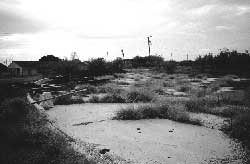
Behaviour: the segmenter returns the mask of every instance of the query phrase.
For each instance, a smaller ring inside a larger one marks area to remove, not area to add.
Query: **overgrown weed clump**
[[[167,104],[148,104],[146,105],[141,105],[138,107],[131,106],[127,108],[119,110],[113,119],[122,120],[132,120],[149,119],[153,119],[157,118],[162,119],[168,119],[173,120],[179,122],[187,123],[197,125],[201,125],[201,121],[192,119],[186,111],[171,107]]]

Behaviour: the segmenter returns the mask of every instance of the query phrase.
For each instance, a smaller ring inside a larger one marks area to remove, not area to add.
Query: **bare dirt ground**
[[[146,163],[153,164],[159,163],[186,164],[211,163],[242,163],[240,155],[241,153],[241,149],[239,145],[220,131],[202,126],[198,126],[180,123],[164,119],[148,119],[150,120],[123,121],[111,120],[116,111],[132,104],[83,104],[79,105],[68,105],[56,106],[48,111],[47,112],[51,118],[56,120],[56,124],[66,133],[74,138],[90,143],[97,144],[100,149],[105,148],[111,150],[107,153],[119,156],[127,161],[144,164]]]

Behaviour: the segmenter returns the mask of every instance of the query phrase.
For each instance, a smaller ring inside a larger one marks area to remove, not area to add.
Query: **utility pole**
[[[149,53],[149,57],[150,55],[150,51],[151,51],[150,47],[152,44],[150,38],[153,36],[149,36],[148,38],[147,36],[148,43]]]
[[[123,49],[121,49],[122,56],[124,59],[124,53]]]
[[[187,62],[188,60],[188,53],[187,55]]]
[[[173,60],[173,55],[171,51],[171,60]]]

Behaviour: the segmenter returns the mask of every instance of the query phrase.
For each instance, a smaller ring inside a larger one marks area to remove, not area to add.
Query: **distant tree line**
[[[104,58],[100,58],[92,59],[88,61],[84,62],[82,62],[78,59],[67,60],[63,60],[52,55],[46,55],[48,56],[43,56],[39,61],[38,70],[39,72],[46,76],[51,76],[60,75],[76,77],[85,76],[97,76],[115,73],[123,72],[123,61],[120,57],[116,59],[111,62],[106,61]]]
[[[162,65],[163,65],[164,61],[164,59],[160,56],[154,55],[150,55],[152,56],[147,56],[143,57],[137,56],[132,59],[132,66],[133,68],[144,67],[158,67]]]
[[[157,71],[162,71],[170,74],[175,72],[177,66],[177,62],[170,60],[172,61],[165,61],[163,57],[156,55],[149,55],[151,56],[147,56],[143,57],[137,56],[132,59],[132,67],[134,68],[138,68],[142,67],[147,68],[153,68],[159,70]]]
[[[219,54],[214,56],[212,53],[210,53],[204,56],[199,56],[194,62],[194,66],[198,67],[201,71],[215,73],[233,73],[250,76],[250,55],[248,51],[244,52],[245,53],[240,53],[235,50],[223,49],[225,50],[221,50]]]
[[[110,62],[108,62],[103,58],[95,58],[97,59],[92,59],[88,61],[87,62],[87,72],[89,76],[98,76],[108,74],[119,73],[124,72],[123,67],[124,64],[122,58],[118,58]]]
[[[126,64],[122,58],[117,58],[112,61],[107,61],[103,58],[99,58],[91,59],[87,61],[83,62],[78,59],[64,60],[59,58],[52,55],[48,55],[40,58],[39,60],[38,71],[46,76],[52,76],[59,75],[75,77],[86,76],[97,76],[123,72]],[[143,57],[137,56],[130,60],[130,64],[132,68],[156,68],[164,71],[168,73],[174,73],[176,66],[176,62],[172,61],[166,61],[160,56],[154,55]]]

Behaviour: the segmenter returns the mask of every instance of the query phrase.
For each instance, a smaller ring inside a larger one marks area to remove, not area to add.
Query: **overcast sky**
[[[139,55],[144,56],[148,54],[147,49],[147,41],[146,37],[152,35],[152,54],[161,55],[168,60],[172,51],[174,60],[184,60],[187,53],[193,59],[199,54],[204,54],[208,52],[218,52],[218,49],[226,47],[232,49],[243,51],[250,48],[250,0],[0,0],[0,63],[5,59],[22,60],[38,60],[42,55],[52,54],[61,58],[65,57],[69,57],[74,50],[82,61],[97,57],[107,57],[107,51],[109,52],[108,59],[121,57],[121,49],[123,49],[125,54],[125,58],[129,58]]]

